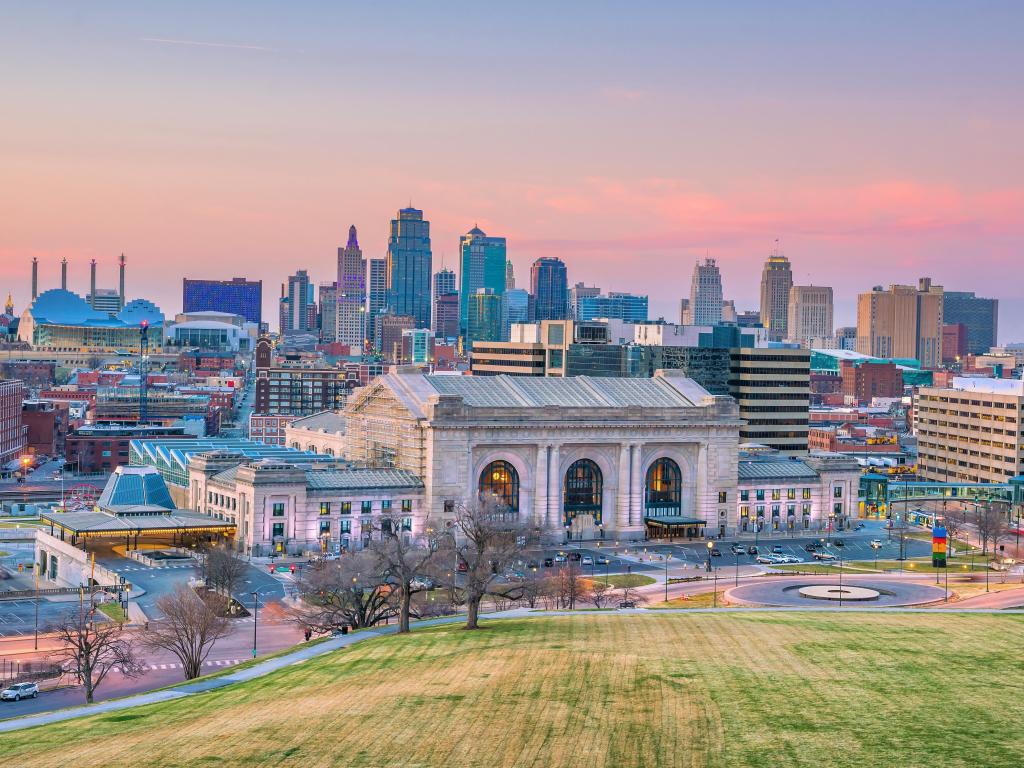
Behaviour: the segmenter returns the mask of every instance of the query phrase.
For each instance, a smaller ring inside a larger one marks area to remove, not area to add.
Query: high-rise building
[[[250,281],[238,276],[228,281],[194,279],[184,278],[183,283],[183,312],[221,311],[242,316],[247,320],[259,324],[262,320],[262,281]]]
[[[619,292],[609,292],[609,295],[588,296],[580,299],[577,321],[586,321],[601,318],[617,319],[629,322],[646,322],[648,318],[648,297]]]
[[[460,333],[459,326],[459,295],[456,291],[436,296],[434,300],[434,313],[435,319],[433,329],[435,337],[442,339],[457,339]]]
[[[366,337],[366,263],[358,243],[356,226],[350,226],[346,247],[338,249],[336,327],[335,338],[339,343],[346,344],[355,349],[359,349]]]
[[[943,287],[931,284],[931,278],[921,278],[917,286],[891,285],[887,291],[880,286],[858,296],[857,325],[857,352],[877,357],[917,359],[923,368],[936,368],[942,363]]]
[[[429,222],[423,219],[423,211],[409,207],[398,211],[397,218],[392,220],[387,255],[387,305],[396,315],[414,317],[416,327],[428,328],[431,322],[431,294],[432,258]]]
[[[792,286],[789,293],[787,327],[787,340],[809,348],[811,339],[831,337],[833,330],[833,291],[832,287],[810,286]]]
[[[506,275],[505,286],[506,290],[510,290],[516,287],[515,283],[514,270],[511,260],[506,262]]]
[[[381,353],[387,362],[397,363],[401,360],[403,331],[416,328],[416,320],[410,316],[396,315],[385,312],[378,316],[379,332],[381,341],[380,346]]]
[[[338,320],[338,296],[337,283],[320,283],[319,288],[320,324],[320,340],[325,343],[332,343],[337,341]]]
[[[982,354],[997,345],[998,317],[998,300],[976,297],[975,292],[962,292],[948,291],[943,294],[943,310],[944,322],[951,325],[960,324],[966,326],[966,351],[971,354]]]
[[[789,294],[793,283],[791,266],[788,258],[777,253],[770,256],[765,262],[762,273],[760,298],[760,317],[762,325],[768,330],[770,339],[780,341],[786,338],[787,330]]]
[[[766,348],[738,348],[731,351],[729,392],[739,405],[740,417],[747,422],[740,430],[740,442],[766,445],[788,455],[807,453],[808,447],[808,430],[810,399],[810,350],[774,345]]]
[[[489,237],[480,228],[476,226],[460,238],[460,319],[463,335],[468,333],[469,305],[472,297],[481,288],[490,289],[498,298],[503,294],[506,286],[508,265],[506,239],[502,237]]]
[[[468,309],[469,313],[468,329],[465,338],[466,347],[470,347],[474,341],[498,342],[502,340],[503,332],[502,311],[503,307],[502,294],[497,294],[492,288],[479,288],[470,298]]]
[[[554,257],[541,257],[534,262],[531,268],[531,293],[534,298],[534,314],[536,320],[559,320],[568,319],[568,286],[566,265],[559,259]]]
[[[1024,384],[1020,379],[957,378],[949,388],[921,387],[915,398],[916,427],[918,451],[918,473],[925,480],[944,482],[1003,483],[1024,473]],[[977,424],[999,424],[987,432]]]
[[[27,442],[27,428],[23,423],[22,411],[25,394],[24,382],[18,380],[5,380],[0,382],[0,465],[4,465],[16,459],[24,452]]]
[[[298,270],[295,275],[289,276],[282,300],[281,334],[307,333],[311,330],[309,304],[310,285],[307,270]]]
[[[595,297],[601,295],[601,288],[594,286],[586,286],[583,282],[579,282],[569,289],[569,319],[580,321],[580,303],[583,298],[590,297]]]
[[[716,325],[722,322],[723,298],[721,275],[715,260],[709,258],[695,264],[692,276],[689,306],[693,325]]]
[[[943,364],[954,364],[959,362],[967,356],[967,327],[961,323],[951,324],[947,323],[943,325],[942,358]]]
[[[456,276],[453,270],[444,268],[433,275],[433,297],[431,329],[438,335],[438,318],[440,310],[438,304],[440,297],[458,293],[457,287]],[[454,335],[458,336],[458,332]]]
[[[502,330],[501,341],[508,341],[510,336],[510,326],[514,323],[526,323],[530,321],[530,297],[527,290],[512,288],[506,290],[502,297]]]
[[[367,264],[367,308],[366,312],[367,334],[368,339],[372,338],[373,346],[379,350],[381,343],[379,332],[380,324],[378,320],[381,313],[387,308],[387,259],[368,259]]]
[[[402,330],[402,351],[401,362],[405,364],[418,365],[426,365],[430,363],[432,358],[433,336],[430,329],[424,328],[415,328]]]

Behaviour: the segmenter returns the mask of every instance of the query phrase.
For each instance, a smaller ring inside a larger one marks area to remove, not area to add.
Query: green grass
[[[641,574],[613,574],[608,577],[607,582],[612,586],[617,588],[630,587],[639,587],[655,583],[657,579]],[[593,581],[605,582],[605,577],[599,574],[592,577]]]
[[[862,574],[870,571],[870,564],[867,566],[869,570],[867,571],[863,568],[849,568],[844,565],[841,569],[839,565],[827,565],[819,563],[806,563],[804,564],[784,564],[770,566],[771,570],[792,573],[823,574]]]
[[[115,622],[120,623],[126,623],[128,618],[120,603],[112,602],[108,602],[98,606],[98,610]]]
[[[907,572],[917,572],[933,574],[938,570],[940,573],[947,569],[934,569],[929,558],[925,559],[908,559],[903,561],[893,560],[877,560],[879,570],[893,570],[902,569]],[[954,574],[974,571],[979,572],[985,571],[986,567],[980,558],[975,558],[972,570],[970,558],[958,558],[949,559],[949,574]],[[855,561],[859,565],[875,568],[875,560]]]
[[[716,593],[710,592],[697,594],[692,596],[672,598],[668,602],[663,601],[652,604],[646,607],[656,609],[662,608],[681,609],[688,609],[722,607],[728,605],[724,599],[725,591],[720,591]]]
[[[492,622],[480,633],[445,626],[371,641],[287,668],[266,677],[180,700],[2,735],[6,763],[22,766],[245,766],[282,768],[322,766],[525,767],[598,766],[833,767],[894,766],[1017,766],[1024,743],[1018,712],[1024,685],[1005,670],[1016,668],[1024,617],[1013,615],[766,612],[760,613],[619,615],[594,613],[569,617]]]

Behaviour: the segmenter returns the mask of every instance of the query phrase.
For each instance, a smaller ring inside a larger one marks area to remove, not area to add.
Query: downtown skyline
[[[128,298],[151,297],[169,314],[179,309],[181,277],[263,279],[265,316],[274,318],[279,287],[295,269],[307,269],[312,282],[329,282],[349,225],[357,225],[365,258],[385,258],[389,218],[410,203],[431,221],[434,269],[459,269],[458,239],[476,223],[489,234],[506,238],[517,276],[543,255],[565,260],[570,281],[651,296],[651,317],[675,318],[697,259],[716,258],[726,291],[739,310],[757,308],[761,265],[776,243],[793,264],[794,283],[835,286],[836,326],[854,324],[856,295],[877,284],[912,283],[925,274],[947,288],[1002,299],[1002,342],[1024,318],[1020,288],[1006,275],[1019,261],[1024,235],[1019,89],[1024,63],[1014,35],[1022,12],[1011,4],[990,4],[982,14],[948,5],[910,4],[865,18],[851,4],[778,15],[750,4],[732,9],[665,9],[649,3],[623,14],[599,5],[584,17],[563,8],[495,12],[454,4],[425,15],[414,6],[398,6],[415,24],[397,24],[376,10],[258,4],[247,19],[194,7],[97,14],[49,4],[5,11],[0,43],[8,69],[33,73],[12,87],[0,203],[8,214],[0,242],[0,273],[20,312],[28,301],[31,258],[40,258],[40,289],[59,285],[60,259],[69,260],[69,288],[86,293],[90,258],[98,259],[99,287],[112,287],[118,253],[128,258]]]

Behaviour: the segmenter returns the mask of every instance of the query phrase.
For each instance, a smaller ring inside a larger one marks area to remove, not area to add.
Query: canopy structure
[[[703,538],[706,524],[706,520],[676,515],[677,516],[646,516],[644,520],[648,538],[666,538],[670,539],[679,538]]]

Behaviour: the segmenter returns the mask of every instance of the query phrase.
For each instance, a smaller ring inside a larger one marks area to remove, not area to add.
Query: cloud
[[[259,51],[262,52],[272,52],[274,49],[262,46],[250,44],[241,44],[199,41],[149,37],[144,37],[139,39],[144,42],[172,45],[229,49]]]

